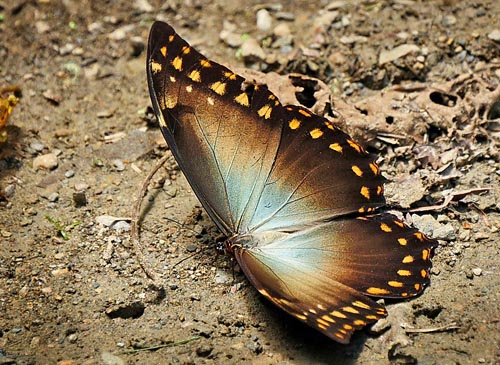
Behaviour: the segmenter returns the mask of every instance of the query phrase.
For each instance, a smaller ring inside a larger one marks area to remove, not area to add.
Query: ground
[[[324,364],[500,364],[500,259],[499,124],[500,6],[497,1],[348,1],[244,2],[217,0],[115,2],[111,1],[0,1],[0,83],[3,101],[11,94],[19,98],[4,129],[7,141],[0,144],[0,364]],[[142,257],[135,256],[130,237],[130,217],[144,177],[162,156],[170,153],[150,111],[145,68],[145,49],[149,28],[155,19],[168,21],[185,38],[211,59],[227,64],[283,74],[300,73],[326,82],[328,105],[343,115],[345,127],[379,157],[380,167],[389,181],[386,188],[391,208],[404,210],[406,219],[440,240],[433,259],[432,283],[422,296],[407,302],[387,302],[390,316],[370,329],[359,331],[348,346],[338,344],[297,322],[265,301],[226,256],[217,254],[215,242],[221,238],[173,160],[169,159],[153,180],[143,207],[141,229]],[[156,275],[161,287],[155,287],[140,268],[139,259]],[[137,351],[166,344],[172,346]]]

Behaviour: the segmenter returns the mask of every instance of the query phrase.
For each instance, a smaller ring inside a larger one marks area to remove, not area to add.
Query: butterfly
[[[152,26],[149,37],[147,56],[147,77],[152,104],[162,132],[175,159],[207,213],[226,237],[225,250],[235,258],[247,278],[261,294],[281,309],[336,341],[344,344],[348,343],[354,331],[387,316],[386,308],[371,298],[407,298],[420,294],[429,282],[430,258],[436,242],[388,213],[376,213],[384,205],[383,180],[374,158],[349,136],[329,121],[300,106],[282,104],[266,86],[246,79],[202,55],[181,38],[169,24],[157,21]]]

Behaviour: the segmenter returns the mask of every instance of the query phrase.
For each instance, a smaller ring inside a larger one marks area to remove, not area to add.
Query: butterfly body
[[[198,53],[166,23],[155,22],[149,40],[147,70],[151,99],[163,134],[174,156],[204,208],[218,227],[228,238],[225,243],[226,251],[235,257],[247,277],[260,293],[279,307],[338,342],[347,343],[353,331],[386,316],[385,309],[367,296],[394,298],[410,297],[420,293],[429,282],[430,254],[436,243],[388,213],[373,214],[386,203],[383,196],[383,180],[373,157],[331,122],[299,106],[283,105],[266,87],[249,81]]]

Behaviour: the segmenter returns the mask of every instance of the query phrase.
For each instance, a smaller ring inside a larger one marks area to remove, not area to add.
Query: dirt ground
[[[320,1],[244,2],[222,0],[156,1],[0,1],[0,87],[19,85],[22,94],[5,90],[1,98],[16,94],[19,98],[6,127],[7,142],[0,143],[0,364],[423,364],[500,364],[500,157],[498,150],[500,143],[500,3],[496,1]],[[323,80],[352,133],[380,156],[379,163],[389,181],[386,191],[392,208],[405,210],[405,217],[441,242],[433,258],[432,284],[419,298],[406,302],[388,303],[389,318],[355,334],[352,343],[344,347],[305,327],[264,300],[226,256],[216,254],[215,243],[220,237],[171,157],[155,177],[145,201],[142,226],[143,260],[163,285],[156,289],[142,271],[130,245],[130,220],[132,207],[145,176],[162,156],[170,153],[150,111],[145,68],[145,48],[149,29],[154,19],[165,20],[201,52],[222,63],[285,74],[297,72]],[[388,92],[400,93],[401,100]]]

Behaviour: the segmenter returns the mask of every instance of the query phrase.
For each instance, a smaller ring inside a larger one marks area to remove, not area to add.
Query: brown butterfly
[[[218,227],[228,238],[225,243],[226,251],[234,256],[249,280],[261,294],[283,310],[340,343],[348,343],[353,331],[386,316],[386,309],[368,297],[403,298],[418,295],[429,282],[430,256],[436,242],[387,213],[376,213],[376,209],[384,206],[383,180],[373,157],[347,135],[326,119],[312,113],[304,108],[291,105],[283,106],[275,95],[264,86],[252,83],[196,51],[166,23],[155,21],[150,32],[147,59],[147,72],[151,100],[163,134],[180,167],[203,206]]]

